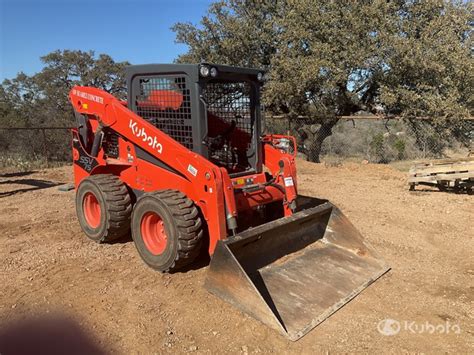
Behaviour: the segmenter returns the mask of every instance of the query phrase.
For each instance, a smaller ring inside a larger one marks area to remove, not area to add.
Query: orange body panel
[[[262,173],[231,179],[226,170],[215,165],[205,158],[189,150],[160,130],[130,110],[120,101],[111,95],[99,89],[87,87],[74,87],[68,96],[76,112],[88,116],[94,133],[101,127],[107,127],[119,134],[119,157],[112,159],[106,157],[101,146],[97,157],[91,157],[82,146],[78,131],[73,129],[73,152],[75,183],[76,187],[86,176],[102,173],[111,173],[116,175],[137,194],[163,189],[176,189],[187,195],[200,209],[207,223],[209,234],[209,254],[213,253],[217,241],[227,237],[226,211],[236,217],[240,211],[251,209],[261,205],[280,200],[284,203],[285,216],[292,213],[288,206],[296,197],[296,171],[293,156],[271,146],[270,141],[264,144],[264,163],[273,175],[273,185],[263,186],[268,178]],[[245,192],[245,178],[263,187],[257,191]],[[137,156],[138,147],[160,162],[156,164]],[[155,102],[145,103],[159,105],[159,97],[164,93],[157,93]],[[179,97],[175,97],[178,106]],[[283,168],[279,165],[283,162]]]

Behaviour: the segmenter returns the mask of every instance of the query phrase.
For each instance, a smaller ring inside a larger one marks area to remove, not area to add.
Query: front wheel
[[[133,240],[142,259],[153,269],[164,272],[172,272],[192,262],[199,254],[203,235],[202,222],[197,208],[192,201],[179,191],[173,190],[164,190],[146,194],[138,200],[133,209],[131,228]]]
[[[84,233],[91,239],[99,243],[112,241],[121,237],[129,233],[130,227],[130,220],[132,208],[130,195],[125,185],[118,177],[108,174],[99,174],[88,177],[81,182],[77,190],[76,197],[76,211],[80,225]]]

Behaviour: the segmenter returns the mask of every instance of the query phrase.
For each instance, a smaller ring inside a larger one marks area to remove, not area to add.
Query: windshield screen
[[[254,114],[252,92],[252,84],[248,82],[228,82],[220,80],[206,82],[202,95],[207,107],[208,133],[207,142],[210,160],[217,165],[227,168],[229,172],[240,172],[248,170],[252,168],[249,160],[254,154],[253,140],[254,132],[254,123],[255,119]]]

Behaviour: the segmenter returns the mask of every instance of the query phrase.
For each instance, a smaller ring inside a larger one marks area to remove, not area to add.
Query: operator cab
[[[226,168],[232,177],[262,172],[262,154],[259,142],[261,131],[260,92],[264,72],[253,69],[203,63],[193,65],[185,64],[159,64],[130,66],[126,70],[128,93],[128,107],[141,117],[151,123],[187,148],[205,157],[218,166]]]

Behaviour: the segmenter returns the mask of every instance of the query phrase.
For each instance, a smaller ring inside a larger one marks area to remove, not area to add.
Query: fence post
[[[43,144],[43,153],[45,157],[46,161],[46,164],[48,168],[49,166],[48,149],[47,145],[45,129],[43,127],[41,130],[42,134]]]

